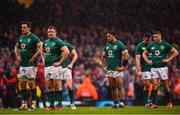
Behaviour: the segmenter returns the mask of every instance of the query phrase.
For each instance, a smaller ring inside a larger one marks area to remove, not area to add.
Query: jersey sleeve
[[[170,43],[166,42],[164,43],[166,43],[167,51],[169,52],[173,47]]]
[[[74,49],[72,45],[68,43],[67,46],[70,52],[72,52],[73,48]]]
[[[140,55],[141,54],[140,45],[138,44],[135,50],[135,53],[136,55]]]
[[[65,43],[61,40],[58,40],[57,45],[58,49],[61,49],[64,45],[65,47]]]
[[[34,35],[33,39],[34,37],[34,42],[37,44],[41,41],[39,37],[35,35]]]
[[[125,45],[120,41],[119,40],[119,45],[121,52],[122,52],[127,49]]]

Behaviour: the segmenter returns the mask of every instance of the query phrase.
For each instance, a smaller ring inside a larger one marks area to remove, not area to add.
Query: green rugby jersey
[[[119,40],[117,40],[113,43],[107,43],[104,48],[105,54],[106,54],[107,70],[114,71],[119,67],[122,65],[122,53],[125,49],[126,51],[126,46]]]
[[[137,44],[139,45],[136,46],[135,54],[137,55],[140,55],[141,57],[140,63],[141,65],[141,70],[142,72],[149,71],[150,71],[151,68],[150,67],[146,62],[142,56],[142,55],[144,51],[148,45],[148,44],[143,43],[145,42],[141,42]],[[149,59],[149,55],[147,55],[148,57]]]
[[[41,43],[40,39],[35,35],[36,34],[30,33],[30,35],[26,36],[25,35],[21,35],[18,41],[18,48],[20,49],[20,53],[22,61],[20,65],[23,67],[34,66],[38,65],[34,62],[33,64],[28,63],[30,62],[29,61],[36,52],[37,50],[37,45],[40,41]]]
[[[58,62],[61,58],[61,53],[62,55],[61,49],[64,45],[65,46],[63,41],[58,38],[52,38],[54,39],[49,39],[44,42],[43,47],[43,51],[45,54],[45,67],[52,66],[54,62]]]
[[[168,65],[166,64],[161,62],[162,60],[167,58],[169,52],[173,47],[172,45],[167,42],[163,40],[159,43],[155,42],[153,42],[146,47],[147,51],[149,52],[151,56],[150,61],[151,59],[153,63],[152,67],[155,68],[165,67]]]

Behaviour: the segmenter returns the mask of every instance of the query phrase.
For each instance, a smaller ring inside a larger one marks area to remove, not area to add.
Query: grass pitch
[[[18,111],[14,111],[14,109],[0,109],[0,115],[11,114],[28,114],[35,115],[33,114],[44,115],[53,114],[70,115],[78,114],[89,115],[93,115],[108,114],[106,115],[119,114],[123,115],[125,114],[142,115],[147,115],[145,114],[152,115],[172,115],[170,114],[176,115],[180,115],[180,106],[175,106],[171,109],[166,109],[165,106],[160,106],[156,109],[147,109],[143,107],[145,106],[134,106],[132,107],[127,107],[123,109],[113,109],[110,107],[100,107],[102,108],[94,107],[78,107],[76,110],[72,110],[68,107],[63,108],[63,109],[58,111],[56,110],[51,110],[49,111],[41,109],[37,109],[36,111],[30,111],[26,110]]]

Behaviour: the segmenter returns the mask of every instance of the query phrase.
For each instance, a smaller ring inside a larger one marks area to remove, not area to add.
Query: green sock
[[[58,101],[58,106],[62,107],[62,91],[56,91],[56,101]]]
[[[55,96],[54,95],[54,91],[50,91],[49,93],[48,91],[48,99],[50,103],[50,107],[54,107],[54,102]]]
[[[165,93],[166,95],[167,100],[168,104],[170,102],[172,102],[172,96],[173,98],[171,91]]]
[[[157,104],[157,100],[158,102],[157,98],[158,98],[157,94],[157,90],[152,90],[151,95],[152,95],[151,99],[152,97],[152,102],[153,104]]]
[[[72,96],[74,95],[73,92],[74,94],[73,90],[68,90],[68,92],[70,99],[70,101],[71,105],[74,101],[74,97]]]
[[[36,101],[36,89],[37,88],[31,90],[32,101]]]
[[[22,97],[22,100],[27,101],[28,95],[28,91],[25,89],[20,92]]]
[[[148,90],[143,90],[143,94],[144,102],[145,106],[148,102]]]

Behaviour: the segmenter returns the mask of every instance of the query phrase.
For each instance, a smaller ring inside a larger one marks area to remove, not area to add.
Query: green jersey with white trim
[[[155,68],[165,67],[168,65],[166,64],[161,62],[162,60],[167,58],[169,52],[173,47],[172,45],[167,42],[163,40],[159,43],[155,42],[153,42],[146,47],[147,50],[151,56],[150,61],[151,59],[153,63],[152,67]]]
[[[136,48],[135,53],[136,55],[140,55],[141,57],[140,63],[141,65],[141,70],[142,72],[149,71],[150,71],[151,68],[146,62],[142,56],[142,55],[144,51],[148,45],[148,44],[143,43],[145,42],[142,42],[138,43],[138,44]],[[149,59],[149,55],[147,55],[148,57]]]
[[[114,71],[119,67],[122,65],[122,53],[125,49],[126,51],[126,46],[119,40],[117,40],[113,43],[107,43],[105,46],[104,50],[106,55],[107,69],[107,70]]]
[[[18,47],[20,50],[20,55],[22,60],[20,65],[23,67],[33,66],[37,66],[37,64],[35,62],[32,64],[29,63],[29,61],[36,52],[37,50],[37,45],[40,41],[40,40],[35,34],[31,33],[29,34],[31,35],[25,36],[26,35],[21,35],[18,41]]]
[[[61,48],[61,47],[65,46],[63,41],[58,38],[52,38],[54,39],[49,39],[44,42],[43,46],[43,50],[45,54],[45,67],[52,66],[54,62],[58,62],[61,58],[61,53],[62,55]]]

